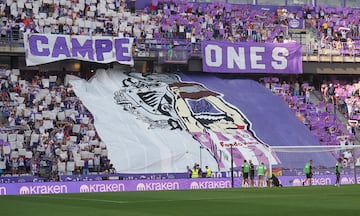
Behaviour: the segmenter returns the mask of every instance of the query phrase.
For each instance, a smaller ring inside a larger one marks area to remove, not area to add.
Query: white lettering
[[[353,177],[342,177],[341,180],[341,184],[355,184],[355,178]],[[360,182],[360,177],[357,177],[357,182]]]
[[[341,184],[353,184],[354,182],[354,178],[350,178],[345,177],[341,178],[341,182],[340,180]]]
[[[312,184],[315,185],[327,185],[331,184],[331,179],[329,178],[313,178],[312,181],[313,179]]]
[[[30,189],[27,187],[26,186],[22,186],[19,191],[19,194],[30,194]]]
[[[245,60],[245,50],[243,47],[239,47],[237,52],[234,47],[227,47],[227,64],[228,68],[233,69],[234,69],[234,64],[236,64],[239,69],[244,70],[246,69]]]
[[[19,194],[54,194],[67,193],[68,190],[66,185],[40,185],[38,186],[32,186],[26,187],[28,186],[22,186],[19,191]]]
[[[341,184],[355,184],[355,178],[353,177],[342,177],[341,180]],[[360,177],[357,177],[357,182],[360,182]]]
[[[302,184],[302,183],[301,179],[297,179],[297,178],[293,180],[292,185],[295,186],[301,186]]]
[[[261,44],[257,45],[253,44],[253,46],[247,44],[241,43],[230,44],[225,42],[223,43],[216,42],[213,44],[210,42],[206,42],[204,46],[203,59],[204,71],[211,72],[275,72],[279,70],[286,70],[290,73],[302,73],[301,68],[297,67],[296,60],[301,61],[300,51],[299,53],[300,46],[295,43],[290,47],[279,45]],[[290,60],[289,57],[293,57]],[[295,64],[292,64],[293,61]]]
[[[86,185],[81,185],[80,188],[80,193],[88,193],[90,190],[90,188]]]
[[[139,183],[137,186],[137,190],[140,191],[150,191],[167,190],[179,190],[180,187],[178,182],[156,182],[152,183]]]
[[[238,177],[241,176],[241,172],[239,171],[233,171],[233,175],[234,177]],[[226,172],[226,177],[229,177],[227,178],[231,177],[231,171],[227,171],[229,172]]]
[[[330,185],[332,184],[331,179],[332,178],[312,178],[312,185]],[[303,178],[302,180],[301,178],[301,182],[302,182],[306,179]]]
[[[199,186],[197,182],[192,182],[190,185],[190,189],[199,189]]]
[[[227,188],[231,188],[231,181],[201,181],[197,182],[192,182],[190,185],[190,189],[211,189],[222,188],[220,189]]]
[[[265,64],[261,64],[258,62],[262,61],[263,57],[260,55],[257,54],[260,53],[264,53],[265,51],[265,47],[250,47],[250,55],[251,69],[265,69],[266,67],[266,65]]]
[[[128,43],[123,43],[121,46],[121,47],[126,48],[127,52],[123,52],[123,56],[130,57],[132,57],[131,51],[132,49],[132,44]]]
[[[139,191],[145,191],[145,185],[143,183],[139,183],[137,186],[136,190]]]
[[[27,34],[23,35],[26,39],[24,44],[26,55],[26,62],[27,66],[38,65],[65,59],[76,59],[104,63],[108,63],[116,61],[122,64],[132,65],[133,61],[132,52],[133,38],[121,38],[115,37],[111,38],[107,37],[73,36],[65,35],[61,36],[57,35],[35,34]]]
[[[289,51],[287,48],[283,47],[275,47],[272,52],[272,58],[275,60],[271,62],[272,67],[277,70],[283,70],[287,68],[288,64],[288,62],[286,58],[287,57],[289,56]],[[280,55],[281,54],[283,55]]]
[[[223,61],[222,58],[222,49],[220,46],[216,45],[207,45],[205,48],[205,58],[206,64],[210,67],[220,67]],[[214,52],[214,55],[215,59],[213,62],[212,57],[212,52]]]
[[[81,185],[80,187],[80,191],[81,193],[96,192],[118,192],[125,191],[125,185],[123,184],[92,184],[88,185]]]

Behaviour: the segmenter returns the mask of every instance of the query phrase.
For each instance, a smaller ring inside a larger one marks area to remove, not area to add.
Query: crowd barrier
[[[176,40],[180,43],[189,43],[181,46],[181,48],[175,48],[170,51],[164,44],[170,43],[170,41],[145,40],[137,43],[133,53],[133,57],[138,58],[152,58],[159,63],[180,64],[187,64],[189,59],[194,58],[200,58],[204,55],[201,50],[201,43],[196,43],[192,44],[185,40]],[[327,44],[325,48],[320,48],[320,44],[309,43],[307,44],[302,44],[302,56],[303,62],[311,61],[322,62],[360,62],[359,42],[355,41],[354,51],[350,51],[348,47],[345,43],[340,48],[334,48],[331,44]],[[24,47],[24,43],[23,39],[17,40],[10,38],[0,38],[0,50],[2,49],[7,50],[20,49]]]
[[[115,174],[94,174],[82,175],[78,174],[68,175],[60,175],[58,181],[63,182],[88,181],[115,180],[157,180],[180,179],[185,179],[189,177],[189,174],[184,172],[185,173],[166,173],[136,174],[117,173]],[[50,180],[43,177],[28,175],[4,175],[0,177],[0,184],[23,183],[29,182],[36,183],[45,182]],[[290,176],[300,178],[303,174],[302,169],[285,170],[281,169],[274,168],[272,172],[279,176]],[[212,172],[211,178],[230,178],[232,174],[236,178],[241,178],[242,174],[240,170],[235,170],[231,175],[231,171]],[[334,168],[326,168],[322,169],[314,169],[314,174],[317,176],[334,175]],[[349,167],[343,167],[343,175],[354,176],[354,169]]]

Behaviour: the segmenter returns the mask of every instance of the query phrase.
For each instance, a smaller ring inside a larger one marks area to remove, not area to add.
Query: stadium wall
[[[178,190],[220,189],[232,188],[232,178],[201,178],[199,179],[179,179],[157,180],[135,180],[113,181],[97,181],[75,182],[53,182],[31,183],[0,184],[0,196],[11,195],[23,195],[46,194],[86,193],[103,192],[146,191]],[[280,183],[284,186],[301,186],[304,178],[297,176],[279,176]],[[330,185],[335,183],[335,175],[323,175],[313,177],[312,186]],[[350,175],[343,175],[341,179],[341,184],[354,184],[355,182],[354,176]],[[239,183],[242,178],[236,178],[234,181],[234,188],[245,187]],[[360,177],[357,177],[357,181],[359,181]],[[257,180],[255,180],[255,185],[257,185]]]
[[[84,78],[94,71],[99,68],[112,68],[119,63],[102,64],[73,60],[67,60],[36,66],[27,67],[25,63],[25,55],[21,52],[8,52],[0,51],[0,67],[6,69],[17,68],[24,72],[38,71],[45,72],[59,72],[59,67],[66,72],[72,73],[76,73]],[[338,60],[334,59],[325,59],[320,61],[316,60],[307,60],[305,56],[303,59],[303,74],[318,74],[343,75],[360,74],[360,65],[350,60],[342,59]],[[157,72],[165,72],[170,68],[175,69],[179,66],[190,72],[202,72],[202,58],[190,58],[187,65],[165,64],[158,65],[156,58],[146,57],[134,57],[135,67],[137,71],[146,73],[147,69],[155,70]]]

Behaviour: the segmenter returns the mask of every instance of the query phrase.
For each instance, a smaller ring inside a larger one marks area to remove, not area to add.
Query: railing
[[[360,40],[356,40],[350,46],[348,42],[337,42],[333,41],[322,44],[319,42],[312,43],[308,43],[306,52],[303,52],[303,61],[307,61],[330,62],[360,62]]]
[[[172,40],[166,39],[148,39],[144,40],[138,40],[135,44],[134,57],[145,57],[154,59],[160,63],[181,64],[187,64],[189,59],[193,57],[198,58],[202,58],[201,46],[201,42],[193,43],[185,39],[176,39]],[[358,40],[354,40],[353,45],[350,45],[346,42],[341,42],[337,45],[333,42],[328,42],[324,45],[321,46],[320,42],[312,42],[307,43],[301,40],[297,42],[302,44],[303,61],[320,62],[360,62],[360,39]],[[23,37],[21,32],[12,31],[8,31],[7,35],[0,37],[0,52],[26,52],[23,50],[24,44]],[[168,44],[173,43],[172,48],[169,50]],[[316,40],[320,41],[320,39]]]
[[[292,6],[313,5],[325,5],[333,7],[359,7],[358,2],[357,0],[218,0],[216,1],[221,2],[233,4],[242,4],[263,5],[271,5],[288,6]],[[192,0],[193,2],[198,3],[211,3],[215,1],[213,0]]]
[[[187,64],[188,60],[191,56],[191,44],[187,40],[183,39],[172,39],[174,40],[164,39],[159,40],[153,39],[146,39],[144,40],[138,40],[135,44],[136,47],[134,55],[136,57],[148,57],[157,58],[158,63],[170,63]]]

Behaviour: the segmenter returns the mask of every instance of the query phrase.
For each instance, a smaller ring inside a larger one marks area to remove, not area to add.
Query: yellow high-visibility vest
[[[194,169],[196,168],[192,169],[192,173],[191,178],[198,178],[199,176],[198,169]]]
[[[207,178],[211,177],[212,172],[211,169],[207,168],[209,169],[206,169],[206,176]]]

